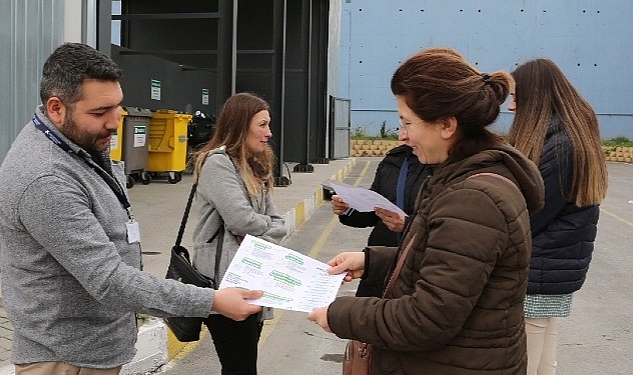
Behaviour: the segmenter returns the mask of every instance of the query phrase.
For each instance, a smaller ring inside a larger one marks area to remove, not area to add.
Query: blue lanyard
[[[405,192],[406,182],[408,171],[408,158],[409,157],[405,156],[400,170],[398,179],[397,184],[396,205],[405,212]]]
[[[396,205],[404,211],[406,211],[405,206],[405,193],[406,181],[408,173],[408,156],[405,155],[402,165],[400,169],[399,174],[396,190]],[[401,233],[396,233],[396,238],[399,245],[403,237]]]
[[[134,219],[133,218],[130,207],[132,207],[117,180],[111,176],[89,158],[87,157],[85,153],[77,153],[63,140],[56,135],[40,120],[35,113],[32,119],[36,128],[42,132],[46,137],[63,150],[70,154],[77,155],[103,179],[113,192],[125,210],[130,220]]]

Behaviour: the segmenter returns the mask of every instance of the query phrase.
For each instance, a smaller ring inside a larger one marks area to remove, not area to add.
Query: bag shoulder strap
[[[192,204],[193,198],[197,187],[197,183],[193,183],[188,199],[183,215],[179,229],[175,244],[175,246],[180,246],[185,229]]]
[[[383,293],[383,298],[387,298],[392,291],[395,285],[395,283],[402,269],[407,256],[417,236],[417,233],[414,233],[402,252],[399,257],[395,268],[389,279],[388,283]]]
[[[182,239],[192,204],[193,199],[197,185],[197,183],[194,183],[191,190],[185,209],[179,230],[175,245],[179,246],[182,240]],[[206,243],[210,243],[217,238],[221,241],[223,238],[224,222],[223,218],[219,215],[220,224],[217,230],[214,234]]]
[[[221,258],[223,245],[224,235],[224,221],[220,215],[220,224],[218,229],[208,242],[209,243],[216,239],[218,240],[216,248],[215,263],[215,273],[214,278],[215,282],[220,282],[216,279],[218,279],[219,266]],[[187,202],[183,215],[174,248],[180,247],[186,226],[188,217],[191,209],[192,203],[198,183],[193,183]]]
[[[175,243],[175,247],[180,246],[183,237],[187,222],[190,212],[193,200],[198,184],[198,180],[196,179],[191,188],[185,208]],[[220,215],[220,226],[216,232],[208,242],[210,242],[217,237],[219,232],[224,228],[224,223],[222,218]]]

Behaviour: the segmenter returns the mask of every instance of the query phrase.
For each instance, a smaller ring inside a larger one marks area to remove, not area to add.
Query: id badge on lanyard
[[[135,219],[131,218],[126,223],[127,240],[128,244],[138,243],[142,242],[141,241],[140,227],[139,224]]]

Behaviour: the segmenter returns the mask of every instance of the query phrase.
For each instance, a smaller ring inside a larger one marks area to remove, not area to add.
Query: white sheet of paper
[[[248,302],[257,305],[304,312],[311,312],[314,308],[327,306],[334,300],[346,273],[331,275],[326,272],[330,266],[300,253],[249,235],[243,239],[220,284],[219,289],[230,287],[235,287],[253,290],[264,290],[263,297]]]
[[[352,208],[361,212],[368,212],[373,211],[376,206],[402,215],[407,216],[405,212],[386,198],[374,191],[367,189],[353,186],[342,183],[335,183],[333,182],[328,185],[335,190],[337,196],[338,195]]]

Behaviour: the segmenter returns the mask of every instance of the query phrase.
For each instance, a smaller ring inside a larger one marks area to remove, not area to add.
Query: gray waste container
[[[152,116],[152,110],[134,107],[124,107],[123,123],[122,158],[124,162],[125,170],[127,177],[127,187],[130,188],[134,185],[135,180],[139,180],[144,184],[149,184],[151,180],[150,174],[146,171],[149,151],[148,142],[148,136],[149,126]]]

